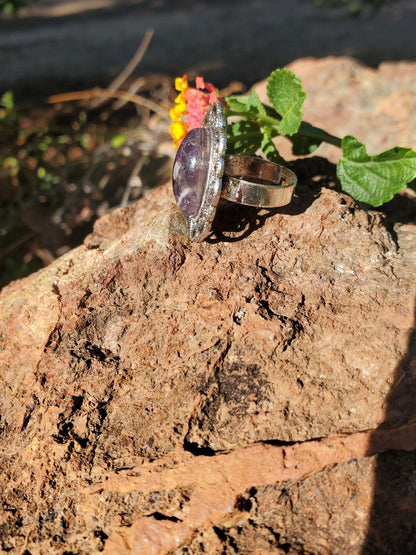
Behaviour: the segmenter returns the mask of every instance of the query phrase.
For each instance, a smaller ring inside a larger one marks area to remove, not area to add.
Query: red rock
[[[214,234],[204,243],[189,243],[179,235],[184,221],[174,205],[170,184],[152,192],[135,205],[100,219],[85,244],[36,274],[7,286],[0,295],[1,451],[2,550],[36,553],[93,553],[104,549],[108,553],[198,553],[202,552],[315,553],[412,552],[416,528],[414,497],[415,395],[414,295],[416,226],[410,220],[414,199],[401,197],[383,212],[360,210],[351,199],[326,185],[333,181],[332,166],[316,158],[295,163],[300,182],[295,200],[287,207],[265,212],[223,203],[214,225]]]

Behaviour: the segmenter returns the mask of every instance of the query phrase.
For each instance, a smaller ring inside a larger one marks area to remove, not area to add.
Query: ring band
[[[255,157],[236,155],[227,155],[225,158],[224,173],[222,181],[221,197],[233,202],[256,207],[280,207],[288,204],[291,200],[297,180],[296,176],[291,170],[270,161]]]

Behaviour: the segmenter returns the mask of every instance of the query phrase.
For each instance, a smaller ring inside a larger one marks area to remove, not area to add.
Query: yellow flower
[[[173,121],[171,125],[169,130],[172,137],[173,138],[175,147],[177,147],[180,143],[180,142],[186,134],[187,128],[185,122],[184,122],[180,120],[178,121]]]
[[[185,105],[186,107],[186,100],[185,95],[186,91],[182,91],[175,99],[175,104]]]
[[[174,140],[175,148],[179,145],[181,141],[186,134],[187,128],[185,121],[187,112],[187,104],[185,96],[186,92],[189,88],[187,75],[175,78],[175,88],[179,93],[175,99],[175,106],[168,112],[172,121],[170,128],[170,134]]]
[[[185,92],[188,88],[188,80],[187,75],[182,76],[184,77],[179,77],[175,78],[175,88],[177,91],[181,91]]]
[[[185,114],[186,112],[186,102],[182,102],[177,104],[169,111],[169,113],[170,117],[173,122],[176,122],[181,121],[181,116]]]

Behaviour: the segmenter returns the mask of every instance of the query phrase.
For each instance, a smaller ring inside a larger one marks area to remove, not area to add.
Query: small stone
[[[203,128],[195,128],[189,132],[183,140],[177,152],[173,168],[172,178],[174,195],[178,206],[187,216],[196,216],[199,211],[208,180],[211,139],[210,130]]]

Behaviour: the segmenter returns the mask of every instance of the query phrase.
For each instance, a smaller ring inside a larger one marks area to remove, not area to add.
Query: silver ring
[[[259,158],[246,156],[228,155],[225,159],[225,164],[222,185],[221,196],[233,202],[256,207],[278,207],[287,205],[291,200],[296,183],[296,176],[291,170],[272,162]]]
[[[191,130],[184,138],[176,154],[172,175],[173,189],[176,202],[180,210],[187,216],[189,223],[189,236],[191,240],[203,240],[209,233],[220,197],[241,204],[258,207],[279,207],[290,203],[297,181],[296,175],[290,170],[267,160],[252,156],[225,155],[226,145],[226,121],[221,101],[216,101],[207,112],[201,128]]]

